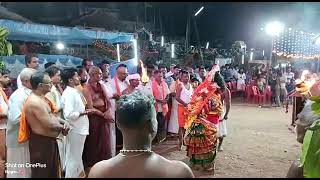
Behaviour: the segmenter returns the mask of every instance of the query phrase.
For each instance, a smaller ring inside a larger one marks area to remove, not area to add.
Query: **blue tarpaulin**
[[[49,42],[54,43],[60,41],[69,44],[87,45],[92,43],[94,40],[98,40],[109,43],[121,43],[128,42],[134,38],[134,33],[113,32],[99,31],[93,30],[81,29],[77,27],[69,28],[71,27],[65,27],[53,25],[49,25],[29,23],[19,22],[10,20],[0,19],[0,27],[4,27],[8,29],[10,33],[7,40],[16,40],[32,42]]]
[[[79,66],[77,65],[81,65],[82,61],[82,59],[77,57],[65,55],[54,55],[38,54],[39,64],[42,64],[48,62],[52,62],[56,63],[59,61],[61,64],[66,65],[67,65],[68,61],[74,65]],[[17,61],[21,64],[25,64],[25,55],[11,55],[13,56],[1,57],[5,62],[9,64],[14,64],[18,63],[15,61]]]
[[[57,64],[59,64],[63,66],[77,66],[81,65],[83,59],[82,58],[66,55],[54,55],[38,54],[38,57],[40,66],[42,66],[46,63],[49,62],[53,62]],[[0,57],[1,58],[5,61],[9,69],[12,70],[16,71],[13,76],[16,77],[25,66],[25,55],[14,55],[12,56]],[[112,78],[116,75],[116,69],[119,64],[125,64],[127,65],[129,74],[132,74],[137,73],[137,65],[135,65],[135,59],[131,59],[126,61],[118,62],[113,61],[113,62],[110,66],[109,71]],[[98,61],[93,60],[94,61],[96,65]]]

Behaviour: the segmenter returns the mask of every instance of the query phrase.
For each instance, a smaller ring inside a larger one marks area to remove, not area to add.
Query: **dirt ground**
[[[256,177],[260,178],[273,177],[285,177],[292,161],[298,157],[300,152],[300,145],[296,140],[295,134],[289,130],[291,121],[291,110],[287,115],[284,108],[260,108],[255,105],[247,105],[239,103],[233,103],[227,124],[228,130],[228,135],[225,139],[223,145],[224,151],[218,153],[216,160],[216,165],[215,174],[208,172],[194,171],[195,177],[217,177],[221,178],[234,177],[246,177],[251,178]],[[156,152],[157,152],[169,159],[181,160],[188,164],[188,159],[185,150],[177,151],[175,147],[177,141],[173,140],[169,140],[154,148]]]

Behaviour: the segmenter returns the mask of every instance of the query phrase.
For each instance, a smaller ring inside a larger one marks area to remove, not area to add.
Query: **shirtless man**
[[[92,168],[89,174],[89,178],[105,178],[103,177],[114,178],[120,177],[127,178],[140,178],[144,177],[157,178],[166,178],[170,177],[175,178],[193,178],[194,176],[190,168],[182,162],[168,160],[161,156],[155,153],[151,149],[151,143],[157,132],[157,126],[156,113],[154,107],[153,101],[146,96],[139,92],[133,92],[133,94],[121,96],[117,109],[117,118],[116,123],[123,135],[123,150],[116,156],[108,160],[105,160],[98,163]]]
[[[45,96],[51,90],[52,82],[48,74],[41,72],[36,72],[31,78],[30,82],[33,90],[31,94],[26,100],[21,117],[19,135],[19,143],[22,143],[29,139],[30,161],[34,167],[31,166],[32,178],[52,178],[61,176],[61,171],[58,147],[56,139],[60,133],[66,135],[70,129],[69,124],[65,121],[53,114],[56,110]]]
[[[111,133],[110,132],[110,127],[114,122],[110,109],[110,103],[108,99],[107,88],[101,83],[102,75],[101,69],[95,66],[92,66],[89,71],[89,78],[88,83],[84,86],[84,90],[83,92],[87,102],[86,107],[88,109],[94,109],[92,114],[88,114],[89,122],[89,135],[86,137],[83,154],[83,161],[86,172],[88,172],[93,165],[99,161],[108,159],[112,157],[112,148],[110,140]]]

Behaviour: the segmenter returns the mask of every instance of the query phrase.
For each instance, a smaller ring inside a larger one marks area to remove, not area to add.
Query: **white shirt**
[[[0,96],[0,105],[3,112],[1,113],[6,114],[8,114],[8,106],[4,99],[4,98],[1,94]],[[7,124],[5,121],[2,123],[0,123],[0,129],[5,129],[7,128]]]
[[[31,93],[32,91],[26,87],[22,86],[22,88],[18,89],[10,96],[8,104],[8,119],[7,124],[6,141],[6,145],[11,148],[23,146],[18,143],[18,135],[20,124],[20,118],[24,103],[27,98]]]
[[[106,83],[102,83],[106,88],[109,93],[108,94],[110,101],[110,111],[114,113],[112,113],[113,118],[115,118],[115,113],[116,109],[115,105],[116,103],[115,99],[111,98],[113,97],[113,94],[117,93],[117,91],[114,79],[112,79]],[[118,79],[119,89],[120,87],[120,91],[121,95],[122,93],[126,88],[127,90],[128,84],[126,81],[123,81],[123,82]],[[117,78],[116,76],[115,78]]]
[[[180,99],[187,104],[189,104],[192,98],[193,90],[192,86],[190,85],[192,84],[188,84],[189,86],[189,90],[186,88],[184,84],[182,84],[182,90],[180,95]]]
[[[240,74],[239,72],[237,75],[237,80],[240,82],[244,82],[245,81],[246,77],[245,73]]]
[[[294,73],[292,72],[287,73],[287,71],[284,75],[286,79],[286,83],[290,83],[290,80],[294,78]]]
[[[87,115],[80,116],[80,112],[81,113],[85,112],[85,102],[84,97],[79,90],[76,89],[71,87],[67,86],[62,95],[61,102],[62,100],[63,114],[65,119],[69,122],[72,127],[72,131],[79,134],[84,135],[88,135],[89,133],[89,120],[87,116]]]

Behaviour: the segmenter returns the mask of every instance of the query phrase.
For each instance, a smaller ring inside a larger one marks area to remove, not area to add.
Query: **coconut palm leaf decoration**
[[[0,69],[4,69],[5,67],[5,63],[2,57],[4,56],[8,56],[12,55],[13,51],[12,48],[12,44],[8,41],[7,40],[7,36],[9,35],[9,31],[6,28],[0,27]]]

